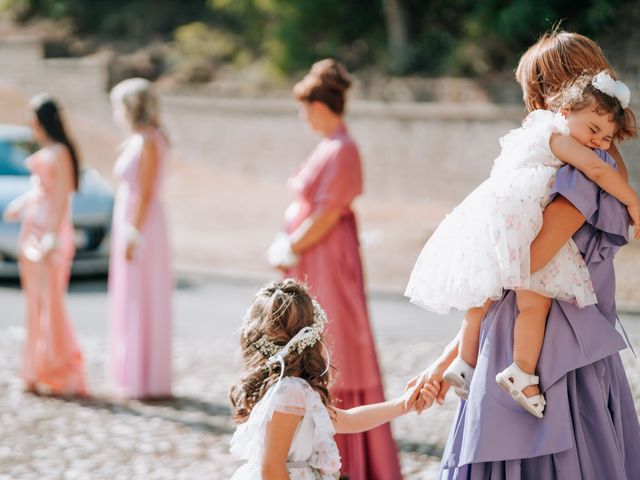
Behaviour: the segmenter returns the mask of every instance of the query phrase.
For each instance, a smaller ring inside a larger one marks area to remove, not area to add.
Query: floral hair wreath
[[[303,328],[283,346],[278,345],[263,337],[253,343],[253,347],[263,355],[269,358],[269,363],[274,363],[282,360],[294,348],[300,355],[306,348],[311,347],[321,340],[321,337],[327,322],[327,318],[325,312],[316,300],[312,300],[314,312],[312,325]]]

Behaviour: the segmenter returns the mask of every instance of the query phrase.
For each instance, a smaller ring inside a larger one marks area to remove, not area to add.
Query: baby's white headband
[[[592,85],[598,90],[608,95],[616,98],[620,103],[622,108],[625,109],[629,106],[630,100],[630,91],[626,84],[621,81],[613,79],[605,70],[595,75],[592,81]]]

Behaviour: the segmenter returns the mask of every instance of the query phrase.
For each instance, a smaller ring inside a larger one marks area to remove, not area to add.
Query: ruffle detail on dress
[[[284,377],[281,381],[272,386],[265,395],[254,407],[247,421],[238,426],[230,442],[230,451],[237,459],[246,460],[255,465],[260,465],[264,452],[264,441],[266,433],[266,426],[271,420],[275,411],[300,415],[311,415],[314,425],[312,454],[308,461],[309,465],[323,475],[333,475],[339,473],[341,465],[339,453],[334,437],[335,432],[330,416],[319,395],[305,380],[295,377]]]

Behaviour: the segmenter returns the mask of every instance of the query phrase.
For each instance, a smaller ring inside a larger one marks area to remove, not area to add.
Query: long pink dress
[[[133,134],[126,143],[113,171],[120,182],[116,194],[113,217],[109,281],[109,316],[110,334],[109,367],[117,388],[121,394],[135,398],[165,397],[171,395],[172,371],[171,361],[172,349],[171,295],[173,287],[170,269],[170,254],[165,213],[161,193],[166,166],[168,146],[164,136],[157,130],[149,130],[142,134]],[[140,194],[139,164],[145,139],[155,142],[159,162],[151,201],[141,230],[142,240],[132,261],[126,260],[126,225],[131,222]]]
[[[24,352],[22,375],[28,389],[38,385],[47,387],[53,394],[72,395],[86,393],[83,358],[67,315],[65,299],[68,286],[71,266],[75,251],[73,226],[71,222],[70,205],[71,196],[70,179],[64,179],[65,170],[61,167],[57,147],[51,147],[39,151],[27,159],[27,165],[32,173],[32,188],[25,208],[19,243],[20,280],[26,299],[26,312],[27,334]],[[25,257],[24,252],[30,245],[37,244],[45,233],[55,233],[59,246],[39,261],[32,261]]]
[[[302,253],[299,264],[286,274],[307,282],[312,292],[326,311],[329,321],[325,336],[332,355],[331,361],[337,372],[331,394],[340,409],[384,401],[382,382],[367,310],[356,220],[350,204],[362,191],[362,177],[359,153],[345,128],[342,127],[321,142],[309,158],[289,181],[296,198],[285,214],[286,231],[291,234],[312,212],[337,208],[343,211],[337,223],[320,242]],[[388,424],[366,433],[336,436],[342,460],[342,474],[349,475],[350,480],[394,480],[402,478],[395,444]]]

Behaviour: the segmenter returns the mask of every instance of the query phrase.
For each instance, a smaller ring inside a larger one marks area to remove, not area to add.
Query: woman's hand
[[[421,392],[425,388],[427,392],[431,390],[430,385],[439,387],[434,400],[440,405],[443,404],[447,393],[450,387],[443,379],[444,372],[451,362],[448,356],[443,356],[431,364],[421,373],[409,381],[406,385],[406,391],[408,392],[406,408],[410,409],[414,406],[419,415],[425,408],[429,408],[428,397],[424,398]]]
[[[19,221],[21,216],[22,212],[26,205],[28,200],[28,193],[13,200],[9,204],[5,209],[3,213],[3,217],[6,222],[15,222]]]
[[[134,226],[130,224],[127,224],[125,229],[126,233],[126,245],[125,256],[127,261],[134,261],[138,248],[142,242],[143,238],[139,230]]]
[[[407,389],[402,397],[404,412],[406,413],[412,410],[414,410],[419,413],[423,410],[431,407],[439,394],[441,386],[438,381],[424,383],[421,389],[411,388]],[[420,410],[418,410],[418,405],[420,405]]]

